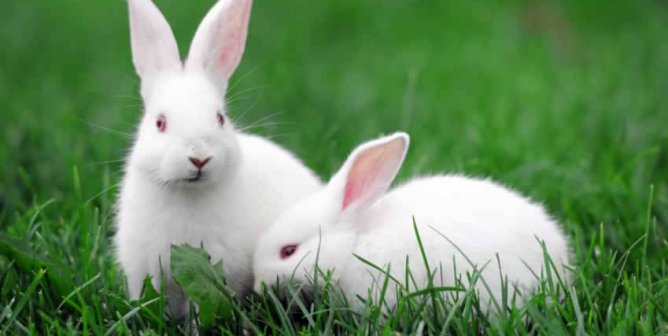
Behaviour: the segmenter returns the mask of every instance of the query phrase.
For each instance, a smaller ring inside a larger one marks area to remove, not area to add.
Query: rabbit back
[[[478,269],[491,291],[477,284],[482,300],[490,298],[490,292],[496,297],[501,293],[502,287],[501,277],[507,277],[509,282],[525,289],[537,284],[536,275],[544,274],[544,252],[538,240],[544,241],[546,249],[561,275],[566,273],[560,266],[568,263],[569,255],[567,241],[558,224],[548,215],[543,207],[513,190],[491,181],[455,175],[444,175],[417,179],[400,186],[389,192],[374,205],[359,213],[356,221],[361,232],[355,248],[355,253],[383,267],[390,265],[394,278],[405,279],[407,256],[410,271],[420,288],[427,285],[427,272],[412,223],[414,218],[432,272],[436,269],[435,285],[451,286],[456,283],[455,278],[460,276],[463,283],[467,283],[465,272]],[[342,285],[354,288],[354,292],[363,296],[366,292],[363,277],[383,277],[377,272],[368,272],[362,263],[354,262],[346,274],[353,276]]]

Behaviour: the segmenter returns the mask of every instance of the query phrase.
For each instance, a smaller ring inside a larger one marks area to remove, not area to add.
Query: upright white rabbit
[[[144,112],[132,150],[127,160],[118,202],[117,229],[115,240],[117,259],[126,274],[131,298],[140,296],[144,276],[153,275],[153,284],[158,288],[162,274],[168,275],[167,296],[174,314],[181,317],[189,308],[186,299],[170,277],[170,245],[186,243],[207,249],[214,261],[222,259],[229,286],[240,296],[252,291],[252,254],[259,235],[282,211],[321,187],[319,179],[288,151],[261,137],[239,133],[227,117],[224,97],[228,80],[239,63],[244,49],[252,0],[225,0],[217,2],[203,20],[195,35],[185,65],[181,62],[176,42],[169,25],[151,0],[128,0],[133,60],[137,72],[141,79],[141,93],[144,103]]]
[[[428,285],[428,277],[413,225],[414,218],[424,246],[431,271],[437,270],[434,286],[453,286],[457,276],[468,286],[466,273],[477,267],[490,290],[480,281],[475,285],[484,308],[492,298],[501,299],[503,277],[507,277],[511,296],[514,288],[528,289],[539,283],[535,275],[545,274],[544,253],[536,237],[543,241],[560,274],[565,275],[563,265],[570,261],[567,240],[557,224],[542,207],[517,193],[491,181],[453,175],[440,175],[415,179],[385,194],[403,162],[410,138],[402,132],[361,144],[355,149],[327,186],[285,212],[262,235],[256,249],[254,262],[255,288],[259,291],[261,283],[270,284],[287,280],[308,285],[312,278],[316,263],[322,271],[333,271],[333,278],[354,304],[356,297],[367,298],[370,288],[376,300],[385,278],[383,274],[358,259],[354,254],[384,269],[389,266],[391,275],[405,284],[407,256],[411,273],[420,289]],[[390,308],[396,304],[395,285],[391,280],[385,299]]]

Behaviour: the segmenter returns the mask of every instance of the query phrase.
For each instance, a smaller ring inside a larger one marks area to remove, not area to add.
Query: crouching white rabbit
[[[409,143],[408,134],[398,133],[359,145],[327,185],[327,186],[282,214],[262,235],[255,251],[254,267],[256,291],[264,284],[297,283],[307,287],[312,283],[316,266],[322,271],[332,271],[332,278],[353,304],[364,298],[378,299],[386,271],[405,286],[407,262],[418,289],[427,287],[429,279],[413,225],[415,220],[431,273],[435,272],[433,286],[450,286],[462,284],[477,291],[483,308],[487,308],[493,298],[500,302],[503,287],[507,285],[509,296],[533,288],[548,268],[541,240],[561,277],[566,275],[564,267],[569,261],[569,250],[566,238],[557,224],[542,207],[516,192],[491,181],[453,175],[439,175],[414,179],[386,193],[405,157]],[[396,304],[396,284],[390,280],[384,303],[391,308]],[[467,273],[483,278],[469,286]],[[381,272],[357,257],[364,259],[385,270]]]
[[[188,301],[170,276],[170,245],[186,243],[196,247],[203,246],[216,262],[222,259],[228,284],[236,295],[243,296],[252,290],[252,255],[257,239],[266,226],[285,209],[319,188],[321,184],[314,174],[289,152],[266,139],[237,131],[227,116],[224,98],[228,80],[239,63],[244,49],[252,0],[227,0],[218,2],[208,13],[196,31],[185,65],[181,62],[176,42],[168,24],[151,0],[128,0],[133,60],[136,70],[140,77],[144,111],[135,142],[127,160],[118,202],[117,229],[115,240],[117,259],[126,274],[130,297],[134,299],[140,296],[143,279],[148,275],[152,276],[154,286],[159,289],[162,274],[167,277],[166,291],[173,314],[178,317],[188,312]]]

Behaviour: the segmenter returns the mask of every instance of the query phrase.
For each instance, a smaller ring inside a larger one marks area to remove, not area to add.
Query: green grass
[[[304,307],[300,319],[281,311],[270,294],[260,299],[263,304],[235,308],[236,318],[222,325],[232,333],[250,325],[275,333],[331,331],[354,334],[404,332],[488,333],[653,334],[668,333],[668,48],[668,6],[662,1],[534,1],[484,2],[430,0],[310,1],[255,1],[245,59],[233,80],[230,117],[292,149],[323,177],[331,175],[354,145],[370,137],[400,129],[412,134],[412,148],[399,178],[444,171],[489,176],[542,201],[572,237],[577,267],[565,298],[558,306],[544,304],[553,290],[545,287],[522,309],[513,309],[493,319],[476,312],[474,297],[456,306],[436,308],[417,297],[383,321],[374,307],[359,315],[337,307],[329,290],[312,306]],[[0,6],[0,202],[0,334],[134,334],[141,330],[172,334],[184,327],[165,322],[156,307],[163,301],[158,295],[137,303],[127,301],[122,273],[112,259],[113,205],[123,159],[140,112],[137,79],[131,66],[125,5],[123,1],[3,0]],[[171,23],[184,53],[197,24],[214,1],[156,1]]]

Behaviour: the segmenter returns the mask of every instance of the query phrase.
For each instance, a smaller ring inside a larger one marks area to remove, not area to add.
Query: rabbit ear
[[[153,4],[151,0],[128,0],[132,51],[134,65],[136,70],[142,81],[142,90],[145,90],[144,86],[154,78],[159,72],[179,69],[181,65],[177,44],[170,27],[166,20],[157,7]]]
[[[372,205],[378,198],[382,196],[389,187],[396,175],[404,160],[409,144],[409,136],[405,133],[395,133],[395,134],[367,142],[357,147],[350,156],[331,182],[340,194],[341,210],[346,212]]]
[[[224,94],[228,80],[239,64],[244,51],[252,0],[220,0],[208,13],[201,23],[192,42],[186,64],[187,69],[198,68],[204,70]]]

